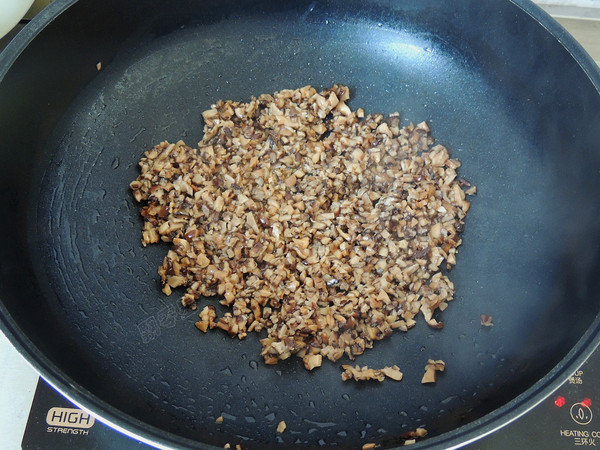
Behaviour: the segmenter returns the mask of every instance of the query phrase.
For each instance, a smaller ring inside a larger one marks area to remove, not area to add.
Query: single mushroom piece
[[[435,360],[429,359],[425,367],[425,373],[421,381],[422,384],[435,383],[436,381],[436,372],[441,372],[445,371],[445,362],[441,360]]]
[[[306,355],[303,359],[305,368],[308,370],[312,370],[317,367],[320,367],[322,364],[322,355],[318,354],[311,354],[310,355]]]
[[[480,317],[481,326],[490,327],[494,326],[492,319],[492,316],[486,314],[482,314]]]
[[[403,377],[403,373],[400,370],[396,365],[389,367],[385,367],[380,371],[383,373],[389,378],[390,378],[396,381],[401,381]]]
[[[276,428],[277,433],[281,434],[282,433],[286,430],[287,426],[285,421],[280,421],[277,426],[277,430]]]

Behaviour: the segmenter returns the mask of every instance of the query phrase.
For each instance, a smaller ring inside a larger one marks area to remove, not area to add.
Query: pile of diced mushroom
[[[219,101],[204,113],[204,137],[197,147],[163,142],[146,152],[140,163],[141,175],[130,184],[136,200],[142,203],[143,245],[164,241],[172,244],[159,271],[167,296],[176,288],[186,288],[181,303],[192,308],[201,297],[219,296],[231,310],[218,318],[215,306],[204,306],[196,326],[203,331],[217,327],[241,339],[250,331],[265,332],[261,353],[268,365],[296,354],[309,370],[321,365],[323,356],[335,361],[345,354],[352,359],[397,329],[405,331],[414,326],[419,311],[431,327],[443,327],[433,316],[435,309],[444,310],[453,296],[454,286],[440,268],[454,266],[469,205],[463,189],[471,185],[456,175],[460,163],[441,145],[434,145],[426,123],[401,127],[399,115],[365,114],[361,108],[353,112],[347,105],[349,88],[336,85],[319,93],[309,86],[254,98],[248,103]]]

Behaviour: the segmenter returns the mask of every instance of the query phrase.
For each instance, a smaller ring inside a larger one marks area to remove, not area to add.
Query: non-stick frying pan
[[[0,58],[1,214],[0,306],[2,330],[45,378],[65,394],[118,428],[151,442],[169,446],[241,445],[246,448],[338,446],[356,448],[369,441],[387,446],[401,445],[403,433],[423,426],[430,434],[420,445],[452,446],[467,442],[517,418],[559,386],[597,345],[600,331],[600,70],[567,33],[527,0],[385,1],[269,1],[57,0],[16,37]],[[161,294],[157,269],[168,247],[141,247],[140,218],[128,185],[138,174],[137,163],[144,150],[161,141],[183,139],[193,145],[202,138],[201,113],[219,98],[245,101],[254,95],[307,85],[324,88],[335,82],[351,86],[351,106],[373,112],[400,112],[405,123],[427,120],[435,138],[463,163],[459,173],[479,188],[468,217],[456,268],[449,274],[456,286],[456,298],[438,318],[446,324],[443,330],[430,329],[422,319],[414,329],[379,342],[356,361],[374,367],[397,364],[405,374],[403,382],[343,383],[339,361],[308,373],[296,357],[269,367],[260,360],[258,335],[240,341],[218,331],[203,335],[193,326],[198,313],[180,308],[178,297]],[[443,359],[448,367],[433,387],[419,382],[428,358]],[[495,327],[481,327],[480,314],[492,315]],[[279,435],[275,427],[283,419],[288,429]]]

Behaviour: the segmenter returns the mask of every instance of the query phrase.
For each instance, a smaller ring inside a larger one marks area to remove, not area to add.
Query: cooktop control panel
[[[515,448],[525,448],[551,450],[600,448],[600,350],[597,349],[579,369],[553,394],[526,414],[507,426],[489,436],[466,447],[469,450],[491,450]]]

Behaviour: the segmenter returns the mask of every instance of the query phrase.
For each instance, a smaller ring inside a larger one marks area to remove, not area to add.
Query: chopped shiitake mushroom
[[[425,384],[430,383],[435,383],[436,379],[436,372],[440,371],[442,373],[445,369],[445,362],[441,360],[435,360],[429,359],[426,365],[425,369],[425,373],[421,381],[421,383]]]
[[[476,186],[471,186],[471,187],[465,190],[465,194],[470,195],[475,195],[477,194],[477,190]]]
[[[427,430],[424,428],[418,428],[414,431],[410,431],[402,434],[401,437],[403,439],[411,439],[424,437],[427,433]]]
[[[427,430],[424,428],[418,428],[414,431],[406,432],[401,435],[401,438],[405,440],[403,445],[410,445],[416,443],[416,440],[423,437],[427,434]]]
[[[483,314],[480,316],[481,324],[482,325],[487,327],[491,327],[494,326],[491,315]]]
[[[389,367],[385,367],[380,371],[389,378],[390,378],[396,381],[401,381],[403,377],[403,374],[396,365]]]
[[[385,375],[379,370],[368,368],[367,366],[359,367],[361,366],[341,365],[344,370],[341,376],[343,381],[353,379],[357,381],[372,380],[382,381],[385,379]]]
[[[200,318],[201,320],[195,323],[195,326],[202,331],[206,333],[209,328],[211,329],[215,327],[216,325],[214,321],[216,317],[216,311],[215,306],[209,305],[204,307],[204,308],[200,314]]]
[[[406,331],[414,326],[420,312],[430,327],[442,328],[433,313],[444,310],[454,296],[454,285],[441,269],[454,267],[469,204],[462,189],[471,185],[456,176],[460,164],[443,145],[435,145],[426,122],[401,126],[399,115],[366,114],[361,108],[353,112],[347,105],[349,88],[336,85],[317,93],[311,86],[261,95],[246,103],[220,100],[204,113],[204,136],[195,149],[182,142],[162,142],[146,152],[140,162],[141,174],[130,185],[135,199],[142,204],[142,245],[165,242],[171,245],[159,270],[165,295],[184,288],[181,304],[195,309],[199,298],[217,296],[230,311],[217,318],[214,309],[204,308],[196,325],[203,332],[217,327],[242,340],[250,331],[264,332],[261,354],[268,365],[295,355],[302,358],[308,371],[320,365],[323,357],[335,361],[345,354],[353,359],[396,330]]]
[[[344,370],[342,374],[342,380],[345,381],[352,379],[357,381],[372,380],[383,381],[386,376],[396,381],[402,380],[403,374],[396,365],[389,367],[385,367],[382,369],[372,369],[367,366],[359,367],[361,366],[341,365]]]
[[[277,433],[283,433],[287,427],[285,421],[280,421],[277,426],[277,430],[276,428]]]
[[[307,354],[309,355],[305,355],[303,359],[305,367],[307,370],[311,370],[322,365],[322,355],[318,354]]]

